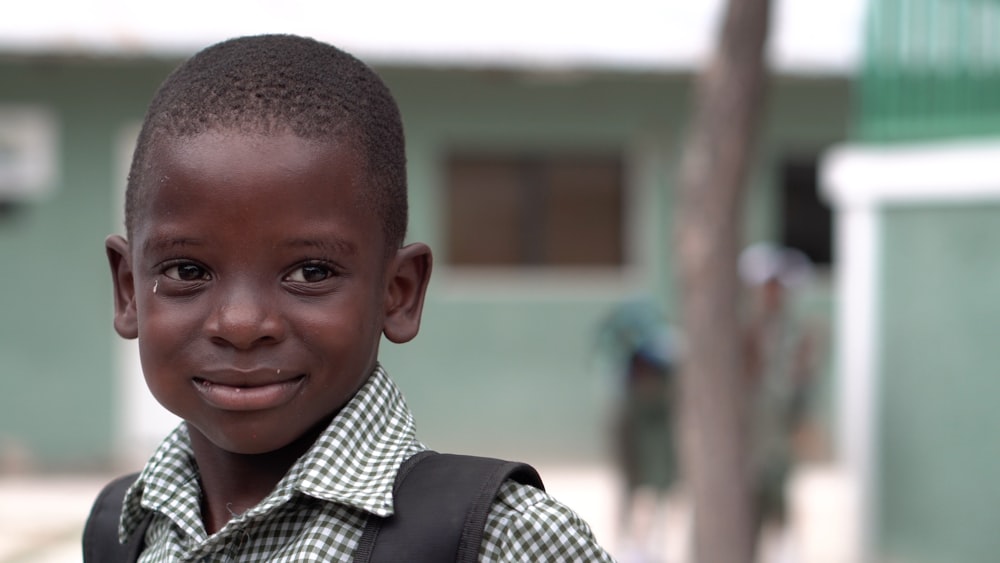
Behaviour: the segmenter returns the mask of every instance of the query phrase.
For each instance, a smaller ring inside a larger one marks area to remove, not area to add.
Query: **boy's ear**
[[[432,268],[432,253],[427,245],[420,243],[413,243],[398,250],[390,262],[387,271],[383,332],[390,341],[397,343],[408,342],[418,334],[425,295]]]
[[[130,263],[129,244],[122,236],[112,235],[106,239],[106,251],[111,269],[114,293],[114,328],[121,337],[128,339],[137,338],[138,334],[134,278]]]

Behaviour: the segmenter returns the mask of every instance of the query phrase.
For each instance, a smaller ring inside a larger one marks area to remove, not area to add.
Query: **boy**
[[[420,243],[402,246],[407,220],[404,142],[399,112],[390,93],[371,68],[334,47],[291,35],[235,38],[203,50],[172,73],[154,97],[143,124],[130,171],[126,200],[126,238],[110,236],[106,245],[114,282],[116,331],[124,338],[138,338],[144,378],[157,400],[185,421],[164,441],[125,496],[120,533],[125,538],[148,518],[141,561],[351,561],[367,519],[393,513],[392,487],[400,463],[421,449],[408,408],[377,360],[380,336],[401,344],[416,336],[431,268],[431,249]],[[479,552],[480,561],[610,561],[580,518],[539,489],[507,481],[491,506]]]

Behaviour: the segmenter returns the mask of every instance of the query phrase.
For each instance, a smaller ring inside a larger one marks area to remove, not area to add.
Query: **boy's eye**
[[[314,283],[322,281],[334,275],[332,269],[326,266],[319,264],[306,264],[290,272],[286,277],[287,281],[302,283]]]
[[[197,281],[209,278],[208,274],[204,268],[194,264],[179,264],[168,268],[162,273],[167,277],[182,281]]]

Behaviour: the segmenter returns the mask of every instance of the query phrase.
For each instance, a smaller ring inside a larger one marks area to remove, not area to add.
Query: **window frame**
[[[433,287],[447,297],[462,299],[503,298],[573,299],[600,296],[614,298],[649,287],[652,265],[650,256],[667,242],[656,242],[657,220],[667,223],[667,209],[659,204],[655,190],[668,188],[662,185],[666,172],[664,143],[659,139],[651,137],[628,143],[563,143],[553,142],[537,144],[475,143],[452,143],[443,148],[436,159],[433,181],[436,185],[435,238],[438,244],[432,248],[436,255]],[[565,265],[509,266],[458,265],[450,263],[447,256],[447,169],[452,152],[466,154],[551,154],[602,153],[620,155],[622,167],[622,264],[612,266],[571,266]]]

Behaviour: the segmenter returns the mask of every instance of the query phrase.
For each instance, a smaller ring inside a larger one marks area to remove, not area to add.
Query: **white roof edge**
[[[455,0],[371,0],[351,3],[322,0],[174,0],[169,9],[150,11],[146,4],[127,0],[34,0],[7,7],[0,21],[0,52],[27,54],[55,54],[138,57],[187,56],[207,45],[229,37],[266,32],[285,32],[311,36],[337,45],[368,61],[418,65],[496,66],[520,68],[599,68],[646,71],[687,71],[698,67],[710,50],[723,0],[618,0],[612,9],[606,4],[583,4],[570,0],[508,0],[502,6]],[[779,73],[844,75],[854,72],[859,46],[864,0],[842,0],[818,4],[813,0],[775,0],[770,53],[772,68]]]
[[[984,138],[917,142],[886,145],[862,144],[847,144],[835,147],[824,157],[820,171],[822,189],[827,198],[841,207],[867,207],[895,203],[993,201],[1000,199],[1000,169],[995,165],[1000,159],[1000,138]]]
[[[469,53],[408,51],[404,52],[362,47],[356,48],[337,44],[366,62],[377,66],[467,68],[473,69],[492,68],[534,71],[607,71],[629,73],[689,73],[700,68],[707,58],[707,53],[687,56],[641,57],[619,57],[589,54],[530,54],[513,52]],[[38,44],[9,44],[0,39],[0,55],[29,57],[38,56],[54,56],[102,58],[185,58],[195,53],[199,48],[212,42],[192,46],[178,45],[126,46],[63,41]],[[802,59],[780,59],[776,61],[772,58],[770,68],[776,75],[812,77],[848,77],[855,74],[855,66],[852,62]]]

